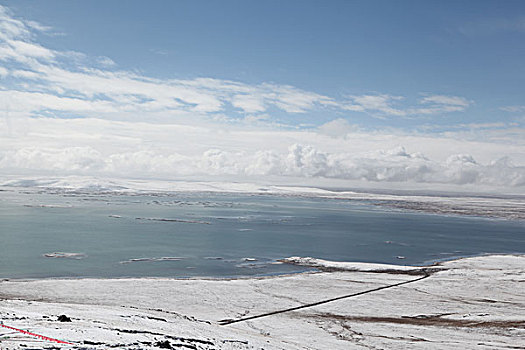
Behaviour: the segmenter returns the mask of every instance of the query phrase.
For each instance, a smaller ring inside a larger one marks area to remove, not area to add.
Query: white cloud
[[[6,40],[14,38],[28,38],[30,35],[30,28],[22,21],[14,18],[10,10],[4,6],[0,5],[0,39]]]
[[[35,169],[52,171],[56,170],[82,173],[86,171],[95,171],[103,169],[106,165],[99,152],[89,147],[70,147],[58,149],[53,149],[37,147],[26,147],[0,156],[0,163],[2,167],[16,168],[21,169]]]
[[[301,113],[314,108],[317,105],[333,105],[334,102],[332,98],[311,92],[300,90],[290,86],[280,86],[264,84],[262,86],[273,92],[270,95],[273,100],[274,105],[290,113]]]
[[[513,106],[509,106],[501,107],[500,109],[507,112],[516,113],[524,113],[525,111],[525,106],[520,105],[517,105]]]
[[[436,95],[430,95],[420,99],[419,104],[429,105],[426,107],[399,107],[399,101],[405,99],[401,96],[396,96],[384,94],[377,94],[375,95],[355,95],[349,96],[351,102],[342,105],[343,109],[354,111],[365,111],[375,116],[382,117],[389,116],[402,117],[422,115],[430,115],[448,112],[459,112],[463,111],[471,105],[471,102],[464,98],[458,96]]]
[[[32,43],[19,40],[10,40],[6,42],[19,56],[27,57],[44,59],[45,60],[49,60],[54,59],[55,55],[53,51],[41,46],[37,44]]]
[[[11,75],[15,77],[29,79],[39,79],[40,75],[37,73],[33,71],[27,70],[16,70],[12,72]]]
[[[256,115],[249,115],[244,118],[244,121],[249,123],[266,122],[270,120],[271,118],[271,116],[267,114],[260,114]]]
[[[365,111],[380,112],[387,115],[398,116],[402,116],[406,115],[406,112],[392,107],[393,101],[398,101],[404,98],[400,96],[395,96],[383,94],[377,95],[372,95],[350,96],[354,104],[360,108]]]
[[[234,95],[231,102],[233,106],[242,110],[247,113],[254,113],[263,112],[267,109],[264,103],[264,97],[260,96],[251,95],[243,94],[237,94],[239,95]]]
[[[29,20],[25,20],[25,25],[32,29],[33,29],[40,32],[48,32],[52,31],[53,28],[49,26],[42,25],[41,23],[34,21]]]
[[[330,121],[318,127],[317,129],[320,133],[331,136],[336,137],[343,137],[350,133],[359,131],[359,127],[355,125],[350,124],[347,120],[340,118]]]
[[[446,105],[462,107],[467,107],[471,104],[469,101],[462,97],[455,96],[437,95],[432,95],[430,96],[424,97],[420,102],[420,103],[429,104]]]
[[[96,62],[105,67],[111,67],[116,65],[116,64],[111,58],[103,56],[104,57],[98,57]]]
[[[12,90],[4,91],[0,90],[0,108],[6,112],[10,112],[19,115],[24,116],[35,110],[39,110],[43,111],[47,110],[77,112],[111,112],[116,110],[118,106],[114,106],[111,102],[96,100],[92,101],[69,97],[61,97],[51,94],[35,92],[11,91]]]

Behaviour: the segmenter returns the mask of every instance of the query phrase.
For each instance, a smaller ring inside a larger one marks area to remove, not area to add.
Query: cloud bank
[[[511,159],[524,159],[523,145],[459,140],[453,138],[364,132],[341,120],[328,123],[316,129],[279,131],[255,129],[251,130],[126,122],[106,121],[95,119],[78,119],[70,120],[37,118],[11,123],[12,136],[3,135],[3,140],[10,141],[0,146],[0,174],[87,175],[169,180],[194,178],[201,180],[227,179],[276,183],[288,179],[322,179],[339,184],[343,181],[357,182],[377,187],[394,187],[399,183],[425,184],[429,189],[439,189],[443,185],[452,185],[481,191],[506,187],[511,192],[522,192],[525,187],[525,166]]]
[[[350,155],[343,153],[325,153],[309,145],[292,144],[284,154],[270,149],[253,152],[231,152],[218,149],[211,149],[199,155],[189,156],[174,152],[167,154],[161,154],[150,151],[138,151],[112,154],[106,157],[100,152],[90,147],[71,147],[62,149],[27,147],[12,151],[0,153],[0,168],[35,170],[65,174],[82,174],[114,176],[132,175],[136,177],[173,179],[179,177],[196,176],[209,179],[219,175],[228,175],[243,179],[269,176],[314,178],[319,177],[330,179],[357,180],[369,182],[408,182],[434,184],[477,185],[487,187],[519,187],[525,185],[525,167],[513,165],[506,157],[487,164],[478,163],[470,154],[453,154],[443,162],[432,161],[420,153],[409,153],[402,147],[386,150],[381,150],[359,155]]]

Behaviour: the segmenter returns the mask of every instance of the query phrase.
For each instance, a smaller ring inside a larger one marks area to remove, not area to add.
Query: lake
[[[148,194],[84,193],[61,191],[12,189],[0,191],[0,278],[96,277],[233,277],[301,272],[306,268],[278,263],[279,259],[291,256],[308,256],[331,260],[386,263],[410,265],[426,264],[440,260],[487,253],[525,253],[525,222],[521,220],[501,220],[478,217],[446,216],[377,206],[371,201],[277,195],[212,193],[152,193]]]

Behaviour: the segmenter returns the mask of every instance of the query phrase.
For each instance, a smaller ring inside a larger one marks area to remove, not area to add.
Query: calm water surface
[[[0,278],[165,276],[170,277],[212,276],[219,277],[258,275],[303,271],[300,267],[274,263],[279,259],[291,256],[310,256],[332,260],[389,263],[413,265],[454,257],[490,253],[525,253],[525,222],[468,217],[441,216],[380,208],[370,203],[345,200],[257,195],[208,194],[133,195],[26,192],[0,191]],[[84,254],[71,258],[51,258],[44,255],[57,252]]]

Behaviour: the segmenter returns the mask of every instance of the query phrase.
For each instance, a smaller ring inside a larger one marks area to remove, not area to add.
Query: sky
[[[289,183],[343,187],[444,189],[525,193],[525,3],[519,1],[192,1],[0,1],[0,175],[63,176],[73,175],[172,180],[221,180],[266,183]]]

